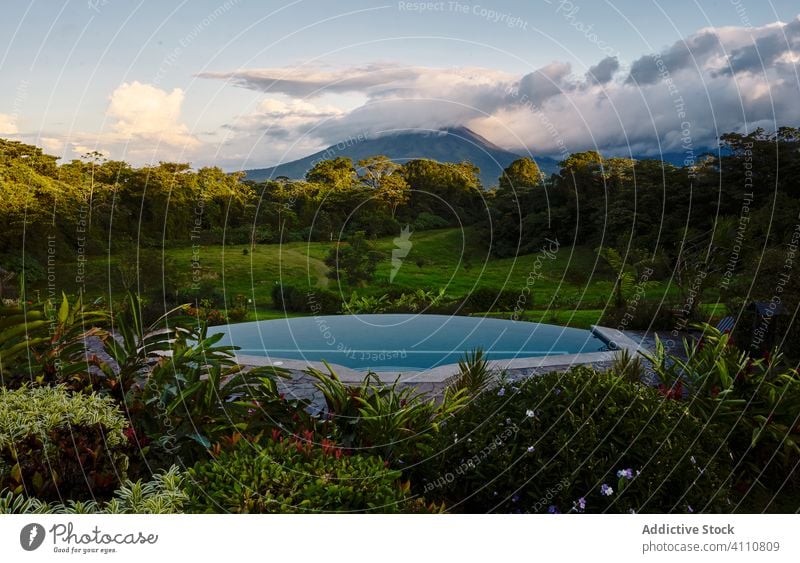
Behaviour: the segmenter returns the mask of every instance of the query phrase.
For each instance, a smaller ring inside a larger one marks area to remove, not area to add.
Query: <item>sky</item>
[[[140,165],[166,160],[191,162],[195,166],[219,165],[227,170],[254,168],[290,161],[344,140],[369,138],[388,132],[466,126],[504,148],[523,154],[558,156],[589,148],[616,155],[682,153],[689,161],[727,132],[800,125],[800,4],[795,0],[604,0],[573,0],[389,2],[310,0],[124,0],[6,2],[0,26],[0,136],[35,144],[67,161],[93,150]]]

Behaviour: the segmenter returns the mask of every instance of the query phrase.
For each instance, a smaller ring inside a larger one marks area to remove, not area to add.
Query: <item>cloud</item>
[[[718,136],[724,132],[782,125],[800,126],[800,110],[797,65],[800,60],[800,17],[788,23],[779,22],[759,27],[732,26],[701,29],[655,54],[637,56],[626,66],[615,56],[587,62],[586,69],[576,72],[568,62],[556,61],[521,75],[477,67],[444,69],[381,63],[345,68],[252,69],[199,75],[206,78],[228,80],[238,86],[286,97],[291,101],[266,100],[253,112],[228,125],[231,132],[252,136],[255,132],[281,147],[310,147],[306,153],[357,135],[373,136],[390,130],[427,130],[466,125],[505,148],[521,152],[558,156],[564,152],[594,148],[618,154],[654,154],[659,151],[684,153],[688,160],[698,157],[703,150],[716,146]],[[364,103],[346,111],[318,103],[328,94],[362,94]]]
[[[306,130],[323,121],[343,115],[344,111],[332,105],[318,106],[304,100],[293,100],[286,102],[276,99],[269,98],[261,101],[253,112],[243,116],[228,126],[232,129],[241,131],[264,130],[270,129],[284,131],[291,134],[304,134]]]
[[[610,56],[603,59],[595,65],[590,67],[585,76],[588,83],[595,84],[605,84],[611,81],[614,75],[618,70],[620,66],[618,59],[614,56]]]
[[[547,99],[567,91],[574,89],[574,84],[570,82],[571,67],[568,63],[558,62],[553,62],[531,73],[524,75],[520,80],[518,86],[518,92],[520,96],[536,104],[540,104]]]
[[[180,121],[180,113],[184,98],[184,92],[178,88],[169,93],[152,85],[135,81],[131,83],[124,83],[115,89],[111,95],[106,115],[113,120],[111,127],[113,138],[131,143],[134,149],[144,143],[146,148],[154,143],[186,148],[196,148],[200,142],[189,132],[188,127]]]
[[[729,75],[744,72],[762,72],[764,68],[778,63],[791,64],[792,56],[800,47],[800,19],[796,19],[784,26],[774,26],[769,29],[770,32],[759,37],[751,44],[734,49],[728,58],[730,65],[721,72]]]
[[[0,113],[0,134],[5,135],[14,135],[18,133],[18,129],[16,123],[16,119],[14,116]]]
[[[233,168],[246,167],[251,160],[253,166],[261,166],[268,162],[287,162],[306,155],[318,149],[321,143],[316,130],[327,121],[341,117],[346,112],[332,105],[319,105],[303,100],[293,100],[285,101],[273,98],[268,98],[260,101],[254,110],[241,116],[223,127],[226,131],[223,142],[225,156],[217,161]]]
[[[712,31],[702,31],[700,33],[675,43],[668,49],[656,56],[646,55],[634,61],[631,67],[628,80],[641,86],[656,83],[660,78],[661,71],[660,66],[667,69],[672,73],[694,65],[703,60],[710,54],[722,50],[718,35]]]
[[[64,149],[65,144],[63,140],[59,138],[55,137],[46,137],[41,137],[40,142],[43,148],[51,154],[55,154],[62,153]]]
[[[245,69],[227,72],[200,72],[197,77],[226,80],[237,86],[273,94],[285,94],[290,96],[310,98],[332,93],[369,92],[375,88],[385,89],[394,85],[401,87],[413,82],[420,75],[420,69],[393,65],[374,64],[356,67],[344,71],[329,71],[302,66],[293,68],[279,68]]]
[[[136,81],[120,84],[110,95],[106,113],[109,123],[105,129],[98,132],[73,131],[68,135],[62,135],[49,129],[21,135],[26,141],[41,145],[50,153],[62,155],[64,159],[78,158],[89,152],[98,152],[108,157],[121,158],[137,164],[148,164],[161,160],[214,160],[203,152],[204,146],[180,119],[184,96],[182,89],[175,89],[170,92]]]

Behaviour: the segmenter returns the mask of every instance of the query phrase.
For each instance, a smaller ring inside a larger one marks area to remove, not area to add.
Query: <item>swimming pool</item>
[[[591,331],[544,324],[478,317],[396,314],[373,314],[306,317],[279,319],[212,327],[208,332],[225,334],[220,344],[239,346],[237,355],[260,356],[278,362],[282,359],[301,360],[309,362],[326,361],[356,370],[399,371],[426,370],[458,362],[466,352],[476,348],[483,348],[488,360],[540,357],[599,352],[605,350],[604,342],[594,336]]]

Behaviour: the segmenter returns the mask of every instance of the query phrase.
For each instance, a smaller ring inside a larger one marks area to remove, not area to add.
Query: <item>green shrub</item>
[[[369,372],[359,386],[350,386],[342,382],[336,373],[327,364],[328,375],[310,367],[307,373],[316,379],[316,386],[322,393],[326,401],[327,417],[317,425],[317,431],[323,436],[349,448],[360,449],[379,455],[396,468],[407,467],[432,454],[431,444],[442,423],[465,404],[469,397],[466,389],[448,389],[440,401],[415,392],[412,387],[398,388],[397,382],[391,385],[381,382],[375,373]]]
[[[325,289],[311,288],[304,289],[289,285],[276,284],[273,288],[271,293],[274,308],[288,312],[305,313],[312,313],[316,315],[334,314],[338,312],[342,303],[339,294]]]
[[[278,438],[262,445],[240,441],[232,451],[222,453],[215,459],[197,464],[190,471],[189,492],[192,512],[211,513],[228,512],[241,513],[365,512],[377,512],[386,513],[419,510],[419,504],[411,500],[407,486],[399,484],[400,472],[386,468],[382,460],[377,457],[361,455],[348,455],[326,440],[319,446],[312,444],[309,433],[305,438]]]
[[[683,354],[669,354],[661,341],[657,339],[655,353],[647,356],[661,382],[663,392],[685,404],[697,417],[714,427],[719,436],[726,439],[734,460],[734,479],[737,490],[749,493],[754,484],[769,487],[791,486],[800,490],[800,481],[796,472],[800,459],[800,375],[796,369],[787,369],[782,366],[782,355],[776,350],[765,359],[753,359],[733,345],[732,338],[707,324],[692,325],[703,332],[698,341],[683,340]]]
[[[727,491],[724,482],[729,473],[728,454],[716,433],[709,432],[681,405],[642,385],[632,384],[615,375],[580,367],[566,373],[553,373],[528,378],[516,387],[506,381],[492,387],[455,415],[438,436],[436,458],[412,471],[410,480],[428,500],[443,501],[451,510],[469,512],[625,512],[718,511],[725,506]]]
[[[76,499],[110,494],[119,482],[118,477],[127,469],[128,459],[124,452],[128,442],[124,433],[126,422],[122,414],[109,399],[95,395],[71,394],[63,387],[23,388],[11,391],[0,388],[0,489],[7,488],[16,493],[24,492],[46,500],[55,498]]]
[[[464,308],[465,312],[473,313],[495,311],[514,311],[521,294],[520,290],[503,289],[483,287],[479,287],[464,297]],[[524,307],[529,308],[533,302],[533,296],[528,293]]]
[[[604,302],[600,305],[604,308],[603,316],[599,322],[603,325],[617,327],[621,330],[673,330],[678,320],[674,309],[680,307],[670,303],[643,299],[636,303],[631,302],[627,306],[619,308],[608,306],[608,302]]]
[[[183,489],[184,479],[177,466],[173,466],[166,473],[154,475],[152,480],[147,482],[127,480],[123,486],[115,491],[112,499],[106,502],[88,501],[70,501],[66,503],[46,503],[34,497],[27,497],[8,491],[0,493],[0,514],[41,514],[45,513],[56,514],[178,514],[182,512],[189,497]]]
[[[447,220],[439,216],[429,212],[420,212],[417,216],[413,224],[413,231],[421,231],[445,228],[450,226],[450,222]]]
[[[247,308],[239,307],[235,307],[227,310],[227,317],[229,322],[234,323],[238,323],[247,320],[248,312]]]

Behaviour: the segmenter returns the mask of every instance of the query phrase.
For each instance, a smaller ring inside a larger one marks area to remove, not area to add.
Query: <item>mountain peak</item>
[[[283,176],[295,179],[302,179],[307,171],[321,160],[339,157],[349,157],[355,162],[373,156],[384,155],[401,164],[413,159],[430,159],[439,161],[456,163],[467,161],[476,165],[480,170],[480,180],[484,187],[494,186],[503,169],[521,156],[498,146],[466,127],[460,126],[436,130],[400,129],[385,131],[376,136],[365,138],[359,142],[339,143],[301,159],[267,168],[246,170],[246,179],[254,181],[263,181]]]

